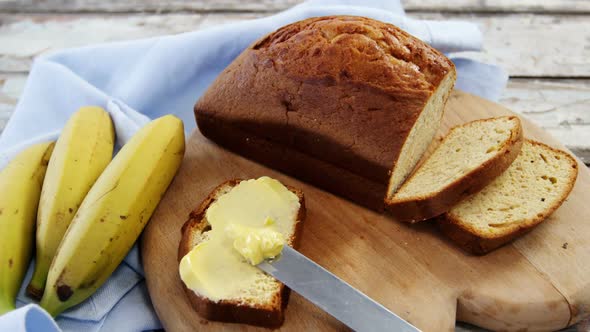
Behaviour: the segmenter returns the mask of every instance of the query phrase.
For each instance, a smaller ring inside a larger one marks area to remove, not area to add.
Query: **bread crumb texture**
[[[441,83],[439,87],[428,101],[423,111],[417,119],[404,143],[400,154],[393,167],[388,190],[389,195],[393,194],[402,184],[412,172],[414,168],[428,148],[438,130],[443,113],[445,104],[448,97],[453,88],[455,78],[452,76],[447,76]]]
[[[517,117],[500,117],[471,122],[465,125],[454,127],[434,152],[399,190],[394,196],[394,200],[401,200],[419,197],[426,197],[437,193],[490,160],[496,158],[498,153],[514,138],[516,132],[520,131],[520,123]]]
[[[544,144],[528,140],[523,145],[520,154],[510,167],[490,184],[478,193],[466,199],[453,208],[447,215],[450,220],[465,229],[483,238],[498,238],[535,225],[542,221],[561,205],[573,187],[577,176],[577,163],[570,155],[562,151],[554,149]]]

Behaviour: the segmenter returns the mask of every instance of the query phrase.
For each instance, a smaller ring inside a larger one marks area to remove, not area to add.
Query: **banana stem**
[[[51,295],[47,296],[47,294],[44,294],[44,295],[39,304],[39,305],[49,313],[54,318],[66,309],[67,307],[63,305],[63,302],[61,302],[51,297]]]
[[[27,295],[34,299],[38,301],[42,298],[47,277],[47,272],[50,267],[45,265],[41,260],[37,260],[35,264],[35,268],[32,279],[26,289]]]

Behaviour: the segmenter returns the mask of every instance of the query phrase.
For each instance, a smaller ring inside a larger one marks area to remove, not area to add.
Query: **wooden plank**
[[[0,71],[13,72],[26,72],[34,56],[52,50],[107,41],[132,39],[177,33],[199,29],[230,22],[244,20],[269,15],[264,13],[194,14],[112,16],[77,15],[0,15]],[[420,13],[417,17],[431,19],[461,19],[473,22],[480,26],[485,37],[484,53],[465,52],[467,56],[496,63],[503,67],[514,77],[590,77],[590,29],[590,19],[584,16],[553,16],[524,14],[500,16],[496,15],[476,15]]]
[[[478,24],[484,36],[484,48],[483,53],[465,52],[466,56],[485,61],[498,64],[507,70],[511,76],[534,77],[590,77],[590,62],[586,59],[590,58],[590,19],[583,15],[545,15],[523,14],[499,15],[447,14],[420,13],[414,16],[419,18],[441,20],[452,19],[469,21]]]
[[[33,58],[41,54],[64,48],[73,47],[105,42],[136,39],[183,32],[198,29],[203,16],[199,14],[184,15],[180,14],[174,14],[163,16],[154,15],[114,16],[83,16],[61,15],[24,15],[0,15],[0,72],[28,72]]]
[[[23,12],[67,12],[71,13],[90,12],[104,12],[108,13],[119,12],[155,12],[159,13],[168,12],[182,12],[191,11],[200,12],[223,11],[227,12],[254,11],[276,11],[288,8],[301,2],[303,0],[266,0],[258,1],[224,0],[220,1],[206,0],[133,0],[129,1],[107,0],[102,1],[92,0],[9,0],[0,2],[0,11]],[[544,1],[534,0],[513,1],[509,0],[488,0],[484,1],[460,0],[439,1],[435,0],[402,0],[405,9],[410,12],[421,11],[456,12],[523,12],[546,13],[590,13],[590,3],[586,1],[566,0],[548,0]]]
[[[103,1],[97,0],[9,0],[0,2],[0,11],[21,12],[52,13],[75,13],[98,12],[114,13],[121,12],[129,13],[138,12],[154,12],[158,13],[181,12],[223,12],[268,11],[272,12],[285,9],[302,2],[302,0],[271,0],[251,1],[229,0],[216,1],[210,0],[133,0],[129,1],[107,0]]]
[[[545,80],[511,79],[500,101],[501,104],[516,112],[523,115],[546,130],[569,148],[586,163],[590,164],[590,80]]]
[[[490,12],[497,13],[511,13],[516,12],[539,13],[590,13],[590,2],[586,1],[572,0],[522,0],[518,1],[510,0],[485,0],[481,1],[465,0],[452,0],[448,1],[430,0],[402,0],[404,7],[408,12],[421,11],[455,12],[478,13],[486,13]]]

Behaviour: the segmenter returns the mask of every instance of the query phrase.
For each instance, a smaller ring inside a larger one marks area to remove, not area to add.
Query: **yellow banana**
[[[54,142],[37,144],[27,148],[15,157],[0,173],[0,315],[15,308],[16,297],[28,267],[32,255],[36,214],[43,181],[54,144]]]
[[[70,117],[60,135],[49,163],[41,194],[37,218],[36,245],[36,258],[33,276],[27,288],[27,294],[37,300],[41,298],[44,289],[49,267],[62,238],[82,201],[98,177],[112,159],[114,140],[114,129],[109,114],[100,107],[91,106],[81,108]]]
[[[86,299],[101,286],[121,262],[143,229],[177,171],[183,159],[185,144],[182,120],[168,114],[151,122],[137,132],[115,157],[98,179],[85,198],[60,244],[49,271],[46,287],[40,305],[54,316]]]

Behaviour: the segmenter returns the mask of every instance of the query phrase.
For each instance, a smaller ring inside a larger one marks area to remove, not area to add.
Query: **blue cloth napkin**
[[[122,146],[136,130],[153,118],[172,113],[184,120],[187,135],[196,127],[192,112],[193,104],[215,78],[241,51],[258,38],[286,24],[310,17],[341,14],[365,16],[394,24],[448,54],[455,63],[458,71],[457,88],[493,100],[499,97],[507,81],[507,75],[500,68],[452,55],[456,52],[481,50],[482,37],[476,25],[464,22],[419,21],[406,17],[399,1],[385,0],[311,0],[273,16],[177,35],[91,46],[52,53],[36,59],[17,107],[0,138],[0,167],[4,167],[14,154],[33,143],[55,139],[71,114],[79,107],[90,104],[99,105],[108,110],[115,123],[118,147]],[[138,250],[135,246],[112,276],[90,299],[60,315],[56,321],[62,331],[143,331],[161,327],[150,301],[146,288]],[[41,308],[31,302],[21,291],[18,297],[19,309],[0,317],[0,330],[19,331],[56,330]],[[30,268],[23,289],[32,274]]]

